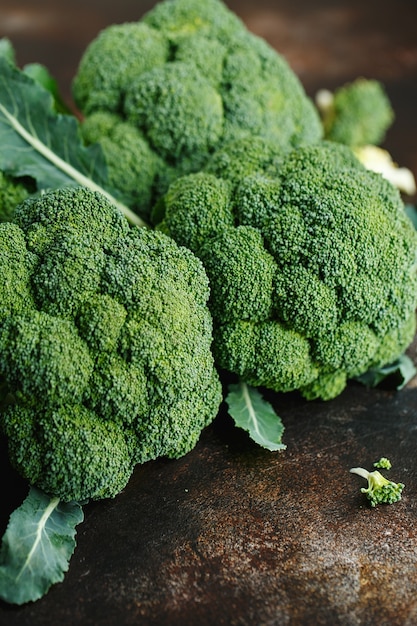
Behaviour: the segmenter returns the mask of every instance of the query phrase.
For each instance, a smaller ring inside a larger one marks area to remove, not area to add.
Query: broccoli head
[[[209,292],[208,281],[201,260],[160,232],[130,227],[124,217],[101,195],[83,188],[64,188],[28,198],[15,211],[14,222],[0,224],[0,378],[6,383],[11,401],[0,416],[1,429],[7,437],[11,462],[30,483],[66,501],[113,497],[125,486],[135,465],[160,456],[179,457],[194,448],[202,429],[216,416],[221,399],[221,388],[211,352],[212,322],[207,303]]]
[[[170,182],[178,176],[200,170],[206,163],[210,155],[225,142],[244,136],[250,138],[258,136],[269,138],[282,152],[304,143],[314,143],[322,137],[322,126],[316,109],[284,58],[263,40],[249,32],[241,21],[219,0],[163,0],[137,22],[112,25],[101,31],[85,50],[73,81],[73,96],[87,124],[90,116],[104,111],[135,127],[141,138],[139,143],[147,142],[149,148],[166,166],[158,168],[164,172],[156,181],[138,179],[137,186],[145,196],[151,192],[154,202],[165,192]],[[115,143],[120,145],[118,156],[131,149],[121,133],[117,137],[109,126],[113,156],[115,152]],[[130,157],[113,159],[110,153],[111,171],[117,165],[124,170],[129,167]],[[148,172],[148,159],[146,155],[144,168]],[[138,167],[132,167],[132,180]],[[106,131],[98,140],[103,141]]]
[[[249,384],[279,391],[300,390],[307,399],[336,397],[345,387],[348,381],[373,367],[393,362],[412,341],[415,331],[417,235],[405,212],[398,190],[381,176],[365,169],[347,146],[331,142],[301,147],[281,157],[264,158],[267,149],[257,161],[251,154],[239,161],[234,173],[234,155],[240,152],[235,140],[228,159],[226,146],[213,156],[205,171],[186,175],[173,182],[154,213],[160,221],[157,228],[194,252],[202,260],[209,278],[211,291],[209,302],[214,321],[214,355],[219,367],[237,375]]]
[[[378,145],[384,140],[386,132],[394,120],[394,113],[383,85],[377,80],[358,78],[354,82],[346,84],[338,89],[333,94],[324,91],[318,99],[318,103],[321,110],[325,138],[354,147],[369,145]]]

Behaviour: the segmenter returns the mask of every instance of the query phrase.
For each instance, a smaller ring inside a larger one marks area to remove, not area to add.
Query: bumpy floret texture
[[[335,91],[331,105],[325,112],[323,118],[324,132],[327,139],[345,144],[354,147],[358,147],[366,145],[378,145],[384,140],[386,132],[394,120],[394,114],[391,104],[383,86],[379,81],[361,78],[357,78],[354,82],[345,85]]]
[[[299,148],[280,158],[265,158],[263,174],[258,159],[251,175],[252,154],[239,162],[240,177],[233,172],[233,155],[240,152],[234,141],[229,158],[224,147],[220,158],[215,154],[205,171],[182,177],[173,182],[158,209],[159,229],[191,249],[203,260],[211,285],[210,306],[214,321],[214,354],[219,366],[238,375],[248,383],[281,391],[299,390],[309,399],[335,397],[344,389],[348,380],[374,367],[392,362],[405,350],[414,336],[417,289],[416,268],[417,235],[406,214],[398,191],[379,175],[366,170],[348,147],[330,142]]]
[[[245,135],[249,137],[268,137],[282,152],[298,145],[318,141],[322,135],[322,127],[317,111],[285,59],[260,38],[250,33],[241,21],[219,0],[165,0],[159,3],[138,22],[112,25],[103,30],[86,49],[73,82],[74,99],[86,118],[103,111],[117,115],[124,122],[135,127],[152,152],[163,161],[165,168],[155,181],[139,180],[137,186],[145,188],[155,201],[165,191],[172,180],[181,175],[201,169],[211,154],[226,141]],[[129,149],[125,143],[121,151]]]
[[[125,487],[135,465],[160,456],[179,457],[194,447],[202,430],[216,415],[221,399],[221,391],[211,352],[212,320],[207,306],[208,282],[201,260],[161,233],[129,226],[125,219],[102,195],[80,188],[67,188],[29,198],[18,206],[12,222],[0,224],[0,377],[6,384],[13,400],[0,416],[2,430],[7,436],[11,462],[29,482],[67,501],[112,497]]]
[[[392,504],[399,501],[401,499],[403,490],[405,485],[402,483],[396,483],[385,478],[380,472],[375,470],[375,471],[369,473],[368,478],[368,488],[361,488],[361,492],[365,494],[368,499],[371,506],[374,507],[380,504]]]
[[[144,136],[136,127],[121,119],[118,115],[105,111],[98,111],[88,117],[80,127],[82,138],[87,145],[99,142],[105,157],[108,173],[108,179],[111,187],[119,191],[124,202],[136,213],[146,220],[148,216],[153,202],[154,193],[158,188],[160,180],[164,180],[165,176],[169,176],[164,162],[151,148]]]

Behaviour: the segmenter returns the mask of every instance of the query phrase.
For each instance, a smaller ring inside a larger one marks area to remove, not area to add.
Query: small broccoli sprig
[[[379,504],[391,504],[400,500],[404,485],[403,483],[396,483],[387,479],[377,470],[370,472],[361,467],[351,468],[350,472],[358,475],[368,480],[368,488],[361,488],[361,492],[366,494],[371,506],[374,507]]]
[[[374,466],[375,467],[379,469],[384,469],[388,470],[391,469],[392,465],[389,459],[385,457],[381,457],[378,461],[373,464]]]

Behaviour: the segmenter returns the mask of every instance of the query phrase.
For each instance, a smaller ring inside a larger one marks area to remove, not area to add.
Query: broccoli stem
[[[368,480],[368,479],[370,472],[365,469],[361,467],[354,467],[356,468],[351,468],[350,471],[351,473],[356,474],[362,477],[366,480]]]
[[[19,135],[40,154],[44,157],[73,180],[80,185],[102,194],[123,213],[126,218],[132,225],[136,225],[142,227],[146,227],[149,225],[145,222],[127,206],[120,202],[99,185],[89,178],[85,176],[75,168],[55,154],[53,151],[36,137],[30,134],[18,120],[18,119],[10,114],[5,107],[0,104],[0,111]]]
[[[55,509],[57,508],[60,502],[60,498],[56,497],[52,497],[49,503],[38,522],[37,525],[34,541],[32,546],[21,568],[17,577],[16,578],[16,582],[22,576],[26,568],[30,567],[31,562],[33,557],[42,541],[44,530],[46,523]]]

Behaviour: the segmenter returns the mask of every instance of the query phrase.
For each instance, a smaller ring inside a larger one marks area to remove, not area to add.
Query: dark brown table
[[[42,600],[19,608],[0,603],[0,626],[137,626],[238,626],[325,625],[414,626],[417,622],[417,379],[400,392],[385,389],[369,390],[353,382],[335,401],[307,403],[296,394],[267,396],[284,420],[286,452],[276,454],[256,447],[243,432],[234,428],[224,409],[193,451],[178,461],[159,460],[137,468],[127,488],[115,499],[86,505],[84,523],[78,527],[77,547],[64,582],[55,586]],[[396,161],[417,173],[417,7],[414,0],[275,0],[229,0],[228,5],[255,31],[285,55],[312,97],[321,86],[331,89],[361,75],[383,81],[396,112],[396,119],[384,143]],[[107,24],[137,19],[155,3],[149,0],[74,0],[70,3],[52,0],[2,0],[0,8],[0,36],[8,36],[15,46],[20,64],[36,61],[46,64],[58,80],[65,97],[70,101],[70,83],[85,45]],[[400,503],[370,509],[360,493],[361,480],[348,472],[356,464],[368,467],[383,454],[393,461],[392,477],[407,484]],[[9,468],[2,445],[0,455],[1,489],[0,530],[3,534],[9,515],[24,497],[26,486]],[[415,346],[409,351],[417,363]]]

